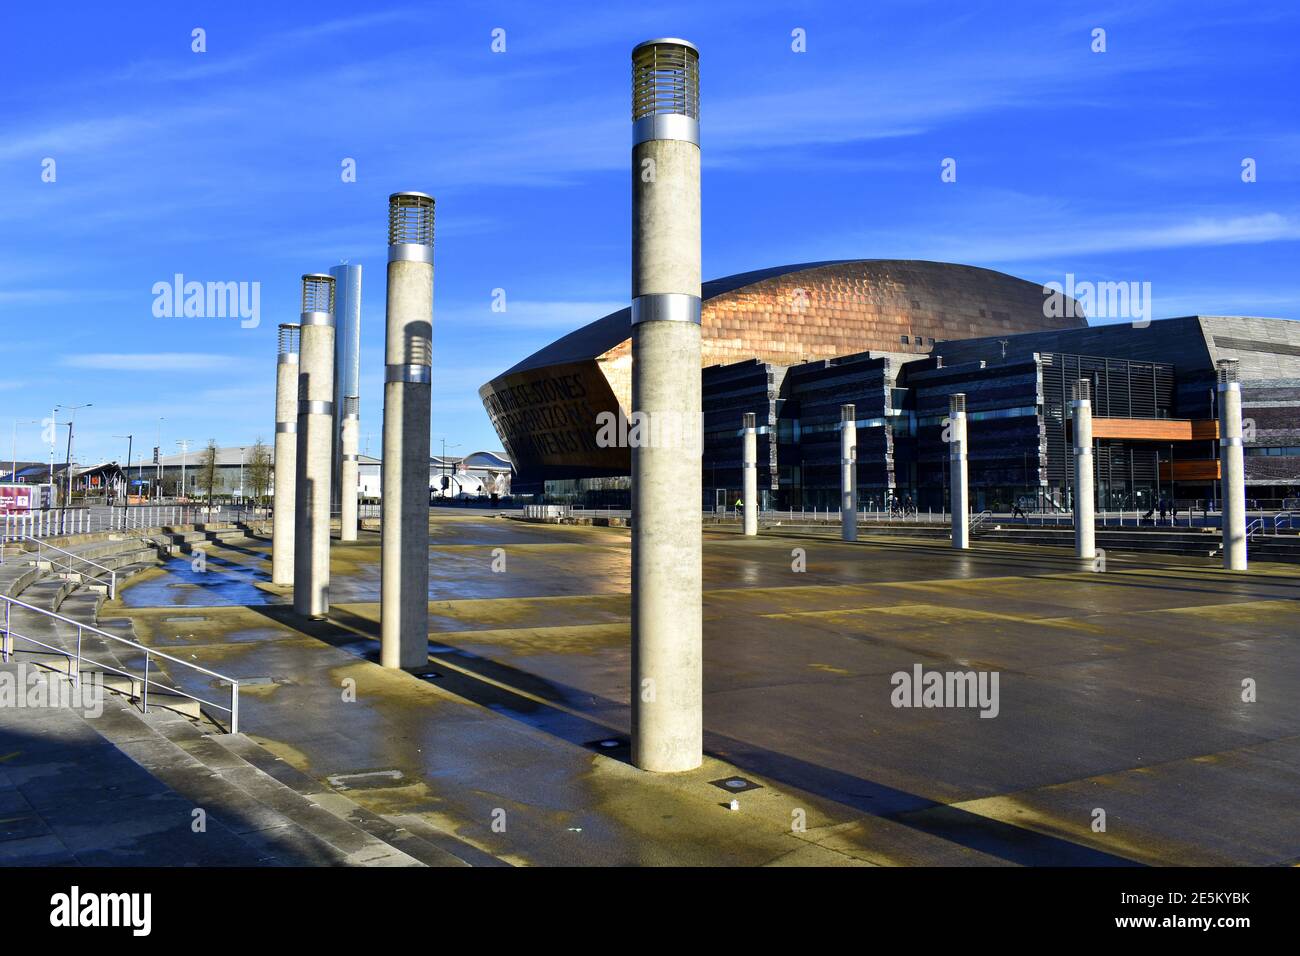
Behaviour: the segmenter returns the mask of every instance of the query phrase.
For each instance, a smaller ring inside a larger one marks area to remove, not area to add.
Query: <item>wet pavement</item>
[[[378,536],[333,548],[330,621],[302,622],[266,578],[266,542],[211,547],[205,573],[179,566],[140,576],[102,616],[131,618],[140,639],[244,679],[243,728],[305,773],[348,781],[350,798],[394,819],[415,813],[509,863],[1272,864],[1300,862],[1300,715],[1290,704],[1300,686],[1299,578],[1293,566],[1257,565],[1249,574],[1226,573],[1208,562],[1109,555],[1106,573],[1085,572],[1059,551],[999,545],[956,554],[941,541],[870,538],[856,544],[777,531],[747,540],[727,531],[705,532],[705,769],[671,777],[643,774],[626,764],[626,747],[597,745],[628,733],[628,531],[536,525],[485,515],[435,513],[431,520],[430,632],[432,677],[381,670],[377,661]],[[998,672],[997,717],[981,718],[976,708],[895,708],[892,674],[926,670]],[[739,812],[715,781],[738,773],[763,785],[739,794]],[[1243,681],[1258,685],[1254,701],[1243,701]]]

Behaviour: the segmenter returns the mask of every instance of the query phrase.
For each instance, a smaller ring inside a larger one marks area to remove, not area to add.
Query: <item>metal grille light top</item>
[[[278,354],[298,354],[300,350],[300,326],[295,324],[279,324],[278,329]]]
[[[1225,385],[1239,381],[1239,361],[1234,359],[1222,359],[1217,361],[1217,377],[1219,385]]]
[[[683,140],[699,145],[699,51],[693,44],[678,38],[660,38],[641,43],[632,50],[632,116],[634,132],[634,145],[651,140]]]
[[[432,262],[432,250],[434,243],[435,201],[433,197],[422,192],[406,191],[392,194],[389,198],[388,238],[389,250],[389,261],[407,260]]]
[[[345,396],[343,400],[343,418],[356,418],[359,414],[359,397],[355,396]]]
[[[332,315],[334,311],[334,301],[335,281],[332,276],[325,274],[304,274],[302,278],[302,310],[303,314],[314,313]]]
[[[1071,386],[1071,390],[1072,400],[1077,402],[1090,401],[1091,384],[1088,379],[1076,379]]]
[[[949,398],[950,414],[966,413],[966,395],[963,393],[953,393]]]
[[[743,413],[743,427],[747,430],[756,428],[756,413]]]

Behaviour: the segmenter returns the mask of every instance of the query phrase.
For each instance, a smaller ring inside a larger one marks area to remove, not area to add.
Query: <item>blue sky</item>
[[[559,335],[626,303],[629,280],[629,49],[650,36],[683,35],[701,47],[705,277],[822,258],[927,258],[988,266],[1033,280],[1150,281],[1156,317],[1198,312],[1300,317],[1300,115],[1296,110],[1298,9],[1291,3],[739,3],[133,4],[5,5],[0,47],[0,456],[8,457],[13,420],[48,417],[52,403],[94,405],[76,414],[78,460],[124,459],[126,433],[148,454],[161,416],[164,453],[179,439],[233,445],[273,439],[275,324],[297,319],[300,275],[346,260],[363,265],[362,444],[380,452],[386,195],[402,188],[437,196],[433,447],[499,448],[476,393],[481,383]],[[155,318],[153,286],[179,273],[198,281],[260,282],[260,326],[228,318]],[[45,460],[39,425],[18,426],[18,457]],[[957,182],[940,182],[940,163],[957,159]],[[1256,160],[1257,182],[1242,183],[1241,161]],[[193,28],[206,30],[206,53],[191,51]],[[1106,30],[1106,53],[1091,52],[1093,29]],[[356,160],[357,182],[342,182],[343,159]],[[491,52],[493,29],[505,29],[506,52]],[[806,30],[806,53],[791,50],[794,29]],[[507,312],[491,311],[495,288],[505,289]],[[55,181],[41,181],[44,159],[55,159]]]

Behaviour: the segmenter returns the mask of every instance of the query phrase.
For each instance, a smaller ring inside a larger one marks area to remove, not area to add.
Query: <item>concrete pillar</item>
[[[382,469],[381,560],[381,662],[384,667],[414,669],[428,664],[428,551],[432,311],[433,287],[434,198],[420,192],[399,192],[389,197],[389,249],[388,253]]]
[[[279,328],[279,351],[277,364],[274,454],[274,477],[272,551],[272,584],[291,585],[294,579],[295,493],[296,481],[299,357],[299,325],[281,324]]]
[[[294,610],[299,614],[320,619],[329,613],[330,493],[333,424],[334,338],[334,279],[326,274],[303,275],[298,402],[294,584]]]
[[[675,773],[698,768],[702,761],[702,483],[700,437],[701,393],[701,309],[700,162],[698,108],[698,52],[692,44],[675,38],[640,43],[633,51],[633,141],[632,410],[645,416],[655,433],[680,435],[685,440],[632,448],[632,760],[639,769]]]
[[[1247,521],[1245,495],[1242,401],[1237,360],[1219,360],[1218,364],[1218,399],[1221,467],[1222,471],[1222,539],[1223,565],[1226,570],[1247,571],[1248,563]]]
[[[343,453],[342,447],[343,411],[348,397],[359,397],[359,365],[362,269],[360,265],[343,263],[332,267],[327,271],[335,280],[335,378],[333,399],[336,409],[340,414],[336,417],[332,449],[332,502],[335,507],[341,508],[342,469]]]
[[[854,404],[841,405],[841,510],[842,540],[847,541],[857,541],[857,440],[856,409]]]
[[[1094,469],[1092,453],[1093,435],[1090,395],[1090,380],[1078,379],[1072,387],[1073,443],[1074,471],[1073,476],[1074,505],[1073,511],[1076,557],[1089,560],[1096,558],[1095,535],[1095,512]]]
[[[743,532],[745,536],[756,536],[758,531],[757,464],[756,414],[746,412],[743,416],[743,456],[742,469],[743,489],[742,493],[743,511]]]
[[[349,396],[344,398],[341,433],[340,487],[338,496],[340,503],[340,541],[356,541],[358,536],[358,462],[359,430],[358,399],[354,396]]]
[[[968,549],[970,533],[967,438],[966,399],[965,393],[956,393],[950,396],[950,411],[948,428],[950,471],[951,540],[955,549]]]

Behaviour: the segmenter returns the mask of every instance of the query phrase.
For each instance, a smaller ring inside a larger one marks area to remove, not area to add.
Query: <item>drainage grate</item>
[[[729,793],[738,793],[762,788],[762,785],[756,783],[743,777],[735,776],[712,781],[711,784]]]
[[[404,777],[402,771],[395,769],[388,769],[327,776],[327,781],[335,790],[368,789],[399,786],[403,785]]]

